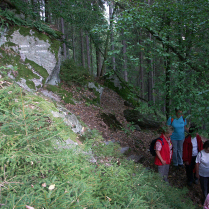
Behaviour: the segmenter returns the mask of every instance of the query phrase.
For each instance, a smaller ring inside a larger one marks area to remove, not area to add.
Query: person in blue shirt
[[[180,109],[175,109],[176,115],[174,118],[170,117],[168,118],[167,125],[171,125],[174,129],[174,131],[172,135],[171,134],[171,138],[173,146],[173,166],[180,167],[184,167],[182,158],[183,144],[185,137],[185,131],[188,131],[188,128],[186,127],[187,123],[186,119],[183,119],[182,112]]]

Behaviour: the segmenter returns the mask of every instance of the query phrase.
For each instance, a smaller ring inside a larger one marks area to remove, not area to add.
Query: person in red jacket
[[[193,172],[195,167],[195,162],[197,154],[203,149],[203,144],[201,138],[197,133],[198,130],[195,125],[192,125],[189,129],[189,134],[185,139],[183,145],[183,160],[185,164],[187,179],[187,183],[190,187],[193,183],[197,184],[198,182],[198,180]]]
[[[160,139],[157,140],[155,146],[155,150],[156,154],[155,159],[155,165],[157,165],[159,174],[161,175],[164,181],[168,182],[168,178],[169,166],[171,162],[172,154],[172,143],[170,137],[172,135],[174,128],[171,126],[166,125],[163,130],[162,135],[161,133]]]

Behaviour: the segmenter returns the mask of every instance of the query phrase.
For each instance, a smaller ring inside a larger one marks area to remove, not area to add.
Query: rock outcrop
[[[61,50],[59,41],[50,39],[48,36],[35,30],[29,28],[23,27],[14,27],[14,28],[2,31],[0,41],[0,63],[6,68],[8,68],[8,76],[13,79],[21,86],[27,90],[37,90],[42,87],[46,83],[53,85],[57,85],[60,81],[59,76],[61,57],[60,49]]]

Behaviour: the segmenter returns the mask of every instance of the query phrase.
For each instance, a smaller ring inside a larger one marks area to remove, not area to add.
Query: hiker
[[[208,194],[205,200],[204,204],[203,209],[209,209],[209,194]]]
[[[168,122],[167,120],[167,125],[171,125],[174,129],[174,131],[172,135],[171,134],[171,139],[173,147],[173,166],[177,167],[176,168],[180,167],[184,167],[183,162],[182,156],[183,144],[185,137],[185,133],[184,135],[185,130],[188,131],[189,131],[187,127],[186,128],[187,123],[186,119],[184,120],[182,116],[182,112],[181,110],[176,108],[175,110],[176,114],[176,116],[175,118],[169,117]]]
[[[207,194],[208,196],[209,190],[209,140],[208,140],[204,142],[203,146],[203,150],[199,152],[196,158],[196,176],[200,181],[200,185],[202,190],[203,196],[203,202],[205,201]]]
[[[155,150],[156,154],[155,159],[155,165],[157,165],[159,174],[161,175],[164,181],[168,182],[168,178],[169,166],[171,161],[172,155],[172,145],[170,137],[171,136],[173,132],[173,128],[172,126],[168,126],[166,125],[163,130],[161,135],[159,139],[158,138],[155,144]]]
[[[190,185],[191,187],[192,183],[198,184],[198,178],[196,178],[196,175],[194,175],[195,162],[197,154],[203,149],[203,145],[201,137],[197,134],[197,130],[198,130],[195,125],[192,125],[189,129],[189,133],[185,139],[183,145],[183,160],[185,163],[186,172],[187,178],[187,183],[189,187]]]

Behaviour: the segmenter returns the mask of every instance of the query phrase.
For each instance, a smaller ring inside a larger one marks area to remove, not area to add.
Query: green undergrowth
[[[195,208],[192,204],[191,200],[186,197],[187,193],[186,189],[179,190],[171,187],[164,183],[158,175],[148,170],[142,166],[134,163],[123,158],[119,151],[119,145],[110,143],[109,145],[105,145],[102,141],[102,137],[97,131],[89,130],[85,135],[85,140],[83,145],[68,149],[62,149],[57,147],[56,142],[60,143],[67,138],[72,138],[76,136],[69,127],[65,125],[61,119],[57,120],[52,116],[51,111],[58,111],[55,105],[47,99],[27,92],[22,92],[21,88],[12,84],[0,89],[1,100],[0,107],[0,167],[1,171],[0,176],[0,185],[1,183],[0,198],[1,208],[25,208],[27,205],[36,208],[46,208],[50,209],[67,208],[96,208],[111,208],[115,209],[124,208],[142,209],[147,208],[163,208],[167,209],[172,208]],[[97,155],[97,163],[91,163],[91,152]]]
[[[56,94],[60,96],[63,101],[68,104],[68,103],[72,104],[76,104],[75,103],[73,100],[72,93],[60,87],[62,86],[58,85],[58,86],[47,84],[46,87],[47,90],[50,91],[51,91]]]
[[[64,81],[69,85],[76,84],[78,84],[82,86],[86,85],[86,84],[92,80],[90,75],[87,69],[81,66],[76,65],[76,63],[71,59],[66,59],[62,64],[60,70],[60,78]]]

